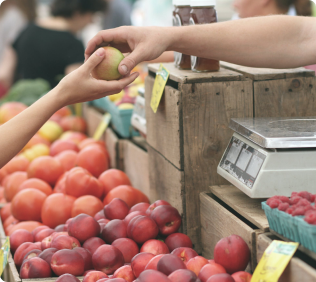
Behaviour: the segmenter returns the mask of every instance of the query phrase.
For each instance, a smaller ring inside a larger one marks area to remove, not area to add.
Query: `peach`
[[[163,282],[170,282],[171,280],[164,274],[158,271],[152,270],[146,270],[142,272],[139,277],[136,281],[139,282],[158,282],[156,281]]]
[[[101,234],[101,238],[107,243],[110,244],[116,240],[116,239],[125,238],[127,237],[127,227],[124,221],[123,220],[115,219],[106,224],[106,225],[103,229]]]
[[[135,211],[131,213],[130,213],[126,216],[124,220],[127,226],[128,226],[129,222],[135,217],[140,215],[142,216],[146,216],[146,213],[141,211]]]
[[[91,253],[87,250],[81,247],[77,247],[73,249],[74,251],[78,253],[83,257],[85,264],[84,270],[86,271],[89,270],[93,269],[92,261],[92,257]]]
[[[157,255],[151,259],[148,263],[145,268],[145,270],[150,269],[157,270],[157,265],[161,257],[165,255],[163,254],[159,255]]]
[[[49,248],[41,252],[38,256],[40,258],[46,261],[49,265],[51,264],[51,260],[54,253],[58,251],[58,249],[54,248]]]
[[[42,251],[37,249],[35,249],[30,251],[24,256],[23,261],[24,263],[24,261],[34,257],[38,257],[39,255]]]
[[[58,278],[55,282],[80,282],[80,280],[76,277],[74,275],[70,274],[66,273],[68,274],[64,274],[59,277]]]
[[[100,226],[101,234],[104,228],[110,221],[110,220],[103,218],[105,219],[99,219],[98,222]]]
[[[69,235],[74,237],[79,240],[79,242],[83,243],[84,242],[90,238],[98,236],[100,233],[100,226],[98,222],[91,216],[83,214],[81,214],[72,219],[68,226],[68,231]]]
[[[192,271],[198,276],[200,272],[200,271],[204,265],[208,264],[208,260],[201,256],[197,256],[195,257],[190,259],[186,264],[187,269],[191,270]]]
[[[80,243],[76,238],[69,236],[59,236],[55,238],[54,238],[51,243],[51,248],[55,248],[59,250],[64,249],[73,249],[77,247],[81,247]]]
[[[163,242],[159,240],[152,239],[147,241],[146,241],[141,248],[140,252],[146,252],[154,254],[155,256],[161,254],[166,254],[170,253],[168,248],[166,244]]]
[[[106,274],[110,274],[114,273],[117,269],[124,265],[124,259],[123,255],[119,249],[113,246],[109,245],[105,245],[101,246],[96,250],[92,256],[92,260],[94,268],[97,270],[104,272]]]
[[[185,247],[181,247],[171,251],[173,252],[171,253],[176,255],[186,264],[190,259],[195,257],[198,256],[197,252],[190,248]]]
[[[36,242],[40,242],[47,237],[56,232],[54,229],[52,229],[48,228],[48,229],[41,230],[41,231],[37,233],[34,237],[34,241]]]
[[[140,253],[133,257],[133,258],[131,261],[131,266],[134,274],[137,279],[144,270],[149,261],[154,257],[154,255],[150,253]]]
[[[114,198],[109,204],[104,207],[104,213],[105,217],[111,220],[115,219],[119,219],[123,220],[128,214],[129,212],[129,208],[127,204],[122,200],[118,198]]]
[[[30,242],[33,243],[34,241],[34,239],[32,233],[26,230],[21,229],[13,232],[10,237],[10,247],[13,253],[15,252],[18,247],[22,244],[26,242]]]
[[[215,245],[214,252],[214,258],[215,262],[221,265],[226,269],[227,273],[231,274],[236,272],[245,270],[250,260],[250,251],[248,246],[244,240],[240,236],[236,235],[232,235],[222,239]]]
[[[128,238],[122,238],[115,240],[111,245],[117,248],[122,252],[124,259],[125,263],[130,263],[133,257],[139,253],[139,248],[137,244],[132,240]]]
[[[181,247],[186,247],[191,248],[193,247],[191,239],[186,235],[181,233],[173,233],[166,238],[165,243],[168,247],[171,253],[174,249]]]
[[[186,267],[182,260],[177,256],[172,254],[166,254],[159,260],[157,266],[157,270],[165,274],[165,275],[169,275],[173,272],[179,269],[186,269]]]
[[[100,271],[91,271],[89,272],[85,275],[83,280],[81,281],[84,282],[95,282],[99,280],[104,278],[108,278],[108,276],[104,273]]]
[[[38,233],[43,230],[48,229],[49,229],[51,228],[45,225],[41,225],[43,226],[40,226],[36,228],[32,231],[32,235],[34,236],[34,239],[37,234]]]
[[[34,243],[26,242],[22,244],[16,249],[16,251],[14,255],[14,261],[17,267],[19,268],[22,264],[24,256],[30,251],[36,249],[42,250]]]
[[[198,282],[199,280],[195,273],[190,270],[184,269],[179,269],[170,274],[168,277],[172,282]]]
[[[146,211],[146,214],[150,216],[154,209],[159,206],[164,205],[172,206],[170,205],[171,204],[166,201],[162,200],[161,200],[157,200],[157,201],[150,205]]]
[[[143,203],[139,203],[135,205],[130,209],[129,213],[131,213],[137,211],[144,212],[145,214],[148,208],[149,208],[150,204],[142,202]]]
[[[251,282],[252,276],[250,273],[244,271],[241,271],[237,272],[231,275],[232,277],[235,281],[236,282]]]
[[[235,282],[235,281],[229,274],[225,273],[226,274],[218,274],[214,275],[207,280],[207,282]]]
[[[132,269],[130,265],[124,265],[115,271],[113,277],[116,278],[122,278],[126,280],[126,282],[133,282],[136,278],[133,273]]]
[[[199,273],[198,278],[202,281],[200,282],[205,282],[211,277],[217,274],[225,274],[226,272],[225,268],[224,267],[220,265],[215,263],[216,264],[207,264],[203,266]]]
[[[61,232],[65,230],[65,224],[61,224],[57,226],[53,229],[57,232]]]
[[[78,276],[82,275],[84,272],[84,260],[82,256],[78,253],[72,250],[64,249],[56,252],[52,257],[51,263],[51,267],[55,274],[59,276],[68,273],[73,275]]]
[[[106,219],[105,215],[104,214],[104,209],[102,209],[102,210],[95,214],[94,217],[96,220],[102,219]]]
[[[95,237],[93,237],[89,239],[83,244],[83,247],[91,253],[92,256],[96,250],[101,246],[105,244],[105,243],[101,238]]]
[[[151,214],[151,218],[155,221],[158,226],[160,234],[166,236],[171,234],[177,232],[181,225],[181,217],[177,209],[171,206],[165,205],[164,205],[156,207]]]
[[[131,220],[128,225],[127,232],[128,237],[132,239],[137,243],[141,244],[151,239],[155,239],[158,235],[159,231],[158,227],[154,220],[146,216],[137,216]]]
[[[36,257],[33,257],[23,263],[20,270],[20,276],[22,279],[39,278],[44,278],[51,277],[52,275],[51,269],[49,264],[44,260],[40,258]]]

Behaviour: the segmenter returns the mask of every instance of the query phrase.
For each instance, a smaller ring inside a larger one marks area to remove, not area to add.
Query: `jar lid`
[[[173,5],[176,6],[190,6],[191,1],[189,0],[173,0]]]
[[[191,0],[190,3],[191,6],[194,7],[201,7],[212,6],[216,6],[216,0]]]

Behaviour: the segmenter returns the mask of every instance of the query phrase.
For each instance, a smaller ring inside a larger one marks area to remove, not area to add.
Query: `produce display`
[[[109,168],[109,156],[104,142],[94,140],[85,136],[86,124],[82,118],[71,116],[71,110],[64,108],[54,115],[39,131],[16,157],[0,170],[1,200],[5,205],[0,212],[5,232],[10,238],[11,249],[15,264],[22,279],[35,278],[56,277],[56,281],[80,281],[75,276],[84,276],[83,281],[114,281],[118,282],[147,281],[194,281],[210,282],[215,281],[230,282],[250,281],[252,275],[244,271],[250,260],[250,250],[242,238],[235,235],[220,240],[215,248],[213,261],[196,254],[189,236],[178,232],[181,226],[181,216],[177,209],[164,200],[159,200],[151,204],[146,195],[132,186],[128,177],[123,171]],[[25,108],[16,103],[11,106],[6,104],[0,108],[0,115],[5,122]]]

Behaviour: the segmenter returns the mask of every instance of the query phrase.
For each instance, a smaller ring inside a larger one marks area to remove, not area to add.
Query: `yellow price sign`
[[[102,120],[98,126],[93,136],[93,139],[97,141],[98,140],[100,139],[102,135],[108,127],[110,123],[111,119],[111,115],[108,113],[107,113],[103,116]]]
[[[150,103],[152,110],[156,113],[161,100],[168,78],[169,78],[170,72],[161,64],[157,73],[156,76],[152,93],[151,103]]]
[[[286,242],[274,240],[266,250],[263,255],[252,277],[251,282],[277,282],[295,253],[300,243],[290,242]]]
[[[0,250],[0,276],[1,276],[5,268],[8,261],[9,256],[10,252],[10,242],[9,237],[6,237],[6,239],[3,245]]]

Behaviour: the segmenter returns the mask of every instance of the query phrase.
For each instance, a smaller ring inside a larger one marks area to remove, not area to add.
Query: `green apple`
[[[102,47],[105,51],[105,56],[103,60],[92,72],[92,76],[97,79],[105,80],[109,81],[113,80],[117,80],[121,78],[123,76],[118,72],[118,67],[120,63],[124,58],[124,55],[117,49],[116,48],[107,46],[108,47]]]

